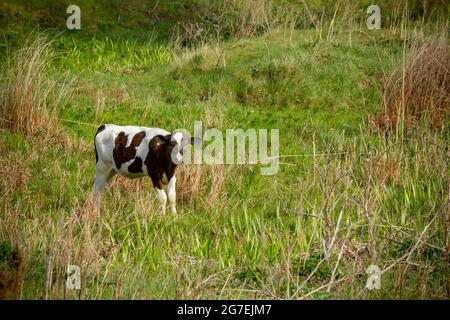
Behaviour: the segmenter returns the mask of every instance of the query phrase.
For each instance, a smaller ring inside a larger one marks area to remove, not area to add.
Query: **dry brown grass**
[[[396,185],[396,186],[400,186],[401,182],[400,170],[399,166],[399,162],[397,158],[397,155],[384,153],[380,156],[375,158],[372,164],[373,166],[374,179],[385,185],[392,183]]]
[[[0,180],[0,192],[2,195],[0,198],[10,196],[12,193],[23,190],[27,186],[30,175],[30,170],[24,162],[25,160],[22,154],[16,153],[10,153],[4,157],[0,157],[0,165],[5,173]]]
[[[221,164],[215,165],[181,165],[177,174],[177,198],[180,202],[180,206],[183,203],[188,203],[196,199],[201,201],[205,205],[209,207],[213,207],[215,206],[226,198],[226,194],[224,188],[228,180],[231,167]]]
[[[379,111],[376,121],[379,128],[384,131],[396,131],[403,127],[407,130],[416,127],[421,121],[425,121],[434,129],[442,130],[445,126],[445,119],[450,111],[450,50],[446,31],[442,32],[440,36],[426,38],[423,42],[413,38],[410,51],[406,56],[402,64],[395,69],[385,81],[383,108]]]
[[[204,192],[204,186],[202,182],[203,178],[203,171],[201,165],[192,165],[186,166],[180,166],[177,175],[177,198],[182,202],[187,203],[191,201],[196,195]]]
[[[63,99],[67,98],[69,92],[68,83],[63,76],[55,80],[50,79],[47,72],[50,64],[53,58],[51,51],[49,50],[51,43],[45,35],[37,34],[32,34],[27,40],[23,48],[17,51],[7,63],[1,74],[2,85],[0,87],[0,122],[2,127],[9,129],[13,132],[20,132],[28,135],[39,131],[43,131],[49,133],[55,133],[57,129],[57,119],[54,106],[59,105]]]
[[[274,29],[280,28],[293,29],[296,25],[305,24],[307,18],[302,7],[295,4],[284,3],[274,6],[270,0],[233,0],[235,1],[206,4],[198,8],[195,16],[186,20],[181,20],[175,28],[171,42],[173,48],[179,49],[184,46],[197,47],[210,43],[218,42],[226,38],[248,38],[255,37]]]
[[[237,4],[239,14],[235,28],[235,34],[246,37],[253,36],[265,31],[272,29],[274,25],[278,22],[274,16],[274,11],[272,7],[271,3],[265,0],[250,0],[248,1],[239,1]]]

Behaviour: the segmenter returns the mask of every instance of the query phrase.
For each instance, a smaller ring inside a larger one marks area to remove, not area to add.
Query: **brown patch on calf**
[[[128,171],[131,173],[142,173],[142,165],[143,163],[141,158],[140,157],[136,157],[134,162],[130,165],[129,164]]]
[[[162,180],[165,173],[168,181],[172,178],[175,173],[177,165],[172,162],[171,155],[172,150],[173,146],[171,142],[171,134],[165,136],[161,135],[158,135],[151,139],[149,143],[149,151],[146,158],[144,163],[146,164],[148,172],[154,186],[160,189],[164,188],[163,187]]]
[[[124,132],[120,132],[118,136],[116,137],[115,142],[115,147],[113,151],[113,156],[117,169],[120,169],[121,165],[135,158],[136,154],[136,149],[141,143],[145,136],[145,131],[142,131],[136,134],[135,134],[129,146],[126,147],[128,136]]]
[[[94,137],[94,145],[96,160],[96,164],[98,161],[98,154],[97,149],[95,143],[95,139],[97,135],[105,129],[105,125],[104,124],[99,127],[98,128],[96,133]]]

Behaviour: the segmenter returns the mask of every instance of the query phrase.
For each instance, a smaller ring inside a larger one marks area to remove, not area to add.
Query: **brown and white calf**
[[[183,152],[188,144],[196,144],[200,142],[201,138],[191,138],[179,130],[172,133],[162,129],[133,126],[120,126],[108,124],[99,127],[95,136],[94,142],[96,157],[96,175],[93,190],[98,199],[102,191],[115,174],[128,178],[136,178],[144,176],[150,176],[160,204],[160,211],[164,214],[167,198],[172,212],[176,214],[176,192],[175,188],[176,182],[175,172],[178,164],[182,163]]]

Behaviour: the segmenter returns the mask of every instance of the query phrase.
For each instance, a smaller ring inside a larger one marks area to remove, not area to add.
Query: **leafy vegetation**
[[[409,9],[388,2],[381,7],[387,15],[382,30],[366,30],[364,0],[338,6],[325,2],[253,1],[259,15],[252,16],[241,1],[190,1],[150,2],[150,12],[145,1],[78,1],[83,14],[81,31],[30,31],[37,25],[64,30],[67,3],[47,0],[26,7],[23,1],[2,2],[0,23],[5,36],[0,43],[3,65],[0,85],[1,109],[0,162],[3,172],[0,182],[0,270],[11,276],[15,271],[7,268],[15,249],[23,251],[25,274],[17,298],[30,299],[282,298],[289,299],[332,299],[449,298],[449,196],[448,121],[438,130],[430,130],[426,123],[419,123],[412,131],[390,134],[377,128],[376,115],[383,107],[384,79],[404,62],[405,53],[422,45],[425,38],[448,33],[448,10],[431,1],[428,8],[411,1]],[[105,196],[99,213],[94,210],[91,192],[95,168],[92,138],[101,123],[130,124],[176,129],[193,129],[193,122],[200,120],[205,128],[280,128],[280,171],[274,176],[260,176],[259,165],[184,165],[178,173],[178,215],[157,215],[157,204],[149,179],[127,180],[116,177]],[[82,292],[64,289],[67,264],[81,266]],[[383,272],[381,290],[365,290],[368,265],[377,264]],[[27,87],[19,70],[33,70],[34,79]],[[34,49],[42,53],[36,60],[19,59],[24,52],[33,55]],[[448,87],[439,93],[449,99]],[[48,99],[39,99],[43,87]],[[22,99],[24,91],[30,100]],[[442,112],[448,120],[448,109]]]

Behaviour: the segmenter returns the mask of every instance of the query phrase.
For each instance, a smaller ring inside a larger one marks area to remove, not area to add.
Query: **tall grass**
[[[384,87],[383,107],[378,114],[377,120],[379,127],[389,131],[406,130],[416,127],[420,121],[425,121],[432,127],[439,130],[443,130],[447,124],[450,111],[450,47],[448,42],[447,27],[437,36],[427,38],[423,41],[417,37],[413,37],[408,45],[410,48],[402,64],[395,69],[386,79]]]
[[[301,7],[289,3],[275,4],[267,0],[254,0],[246,1],[238,0],[236,1],[214,1],[207,5],[206,4],[200,8],[195,20],[190,19],[178,23],[174,30],[171,41],[173,46],[177,49],[184,46],[192,47],[201,46],[207,43],[220,41],[225,39],[248,38],[257,36],[274,29],[294,27],[300,24],[305,16],[302,11]]]
[[[447,246],[445,221],[448,210],[449,179],[446,170],[447,157],[442,136],[431,134],[414,136],[403,145],[363,133],[357,138],[337,133],[332,139],[317,146],[317,155],[313,157],[310,171],[289,182],[267,179],[273,186],[273,194],[248,193],[243,187],[251,172],[247,169],[185,167],[180,173],[179,216],[159,216],[149,181],[116,179],[105,196],[100,215],[96,213],[90,197],[79,192],[90,188],[91,176],[85,174],[92,165],[91,149],[82,145],[69,151],[64,143],[42,144],[34,140],[31,148],[23,153],[24,164],[36,177],[13,194],[21,200],[14,204],[13,195],[1,200],[3,213],[0,217],[0,242],[18,239],[29,255],[22,298],[181,298],[269,298],[298,299],[321,298],[375,298],[442,297],[446,296],[445,269]],[[383,271],[382,292],[363,290],[366,278],[365,270],[369,264],[377,264]],[[82,292],[66,291],[64,283],[67,264],[76,264],[82,268]],[[75,160],[78,169],[70,174],[57,159],[62,151]],[[41,172],[32,166],[44,152],[53,165],[51,172]],[[42,179],[48,184],[60,186],[43,194],[34,192],[36,181]],[[182,193],[189,185],[194,189],[189,193]]]
[[[0,120],[2,128],[7,128],[14,132],[20,132],[27,135],[42,131],[49,133],[54,133],[57,129],[57,124],[56,107],[60,105],[68,96],[70,90],[66,79],[62,76],[55,79],[50,78],[49,70],[51,62],[54,57],[53,52],[49,49],[51,42],[46,35],[40,34],[32,33],[26,41],[25,45],[20,49],[6,62],[1,74],[0,101]]]

